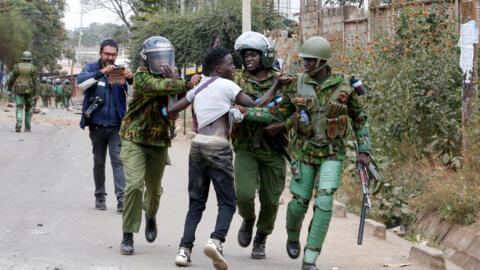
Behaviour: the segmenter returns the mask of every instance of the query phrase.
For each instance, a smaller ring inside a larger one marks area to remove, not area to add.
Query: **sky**
[[[91,23],[96,22],[101,24],[108,23],[122,24],[121,20],[119,19],[117,15],[107,10],[94,10],[92,11],[88,11],[83,17],[83,26],[86,27],[90,25]],[[67,0],[68,7],[65,13],[65,17],[63,19],[65,26],[66,30],[74,30],[80,26],[81,17],[80,14],[80,0]],[[292,2],[290,3],[291,7],[290,8],[292,13],[299,12],[299,6],[300,0],[289,0]],[[280,2],[286,3],[288,0],[280,0]]]
[[[83,26],[86,27],[92,23],[95,22],[103,24],[108,23],[122,24],[121,20],[117,16],[117,15],[107,10],[95,10],[89,11],[83,16]],[[74,30],[80,26],[81,17],[80,14],[80,0],[67,0],[68,8],[65,13],[63,20],[65,24],[65,28],[68,30]]]

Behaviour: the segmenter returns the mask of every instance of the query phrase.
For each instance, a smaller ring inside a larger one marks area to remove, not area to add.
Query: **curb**
[[[371,219],[366,219],[365,222],[365,228],[370,231],[372,231],[372,235],[375,237],[385,240],[386,240],[386,227],[385,225],[375,221]]]
[[[345,218],[347,217],[347,213],[346,206],[343,204],[335,200],[333,202],[333,217],[340,218]]]
[[[413,259],[421,262],[427,265],[432,269],[437,270],[446,270],[446,266],[445,259],[443,255],[443,252],[429,247],[427,246],[413,245],[410,250],[409,259]]]

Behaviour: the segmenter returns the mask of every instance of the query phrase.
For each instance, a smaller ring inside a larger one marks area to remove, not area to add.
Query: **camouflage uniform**
[[[235,185],[237,196],[239,213],[244,220],[255,220],[255,205],[254,201],[257,188],[259,191],[260,209],[257,224],[257,232],[267,235],[272,233],[277,214],[279,198],[285,186],[286,166],[285,158],[281,153],[278,147],[271,142],[276,139],[263,134],[264,123],[258,123],[250,121],[246,121],[234,128],[232,135],[232,139],[234,150],[236,154],[234,163],[235,177]],[[254,75],[250,74],[247,70],[240,70],[236,72],[234,81],[241,87],[243,92],[248,95],[254,100],[262,96],[273,86],[274,78],[280,74],[270,69],[268,72],[268,77],[263,81],[257,81]],[[262,110],[260,108],[252,110]]]
[[[50,86],[46,83],[40,83],[39,86],[40,91],[40,95],[42,100],[43,107],[47,107],[49,106],[48,101],[49,97],[48,97],[50,90]]]
[[[16,109],[16,128],[17,132],[20,132],[23,118],[23,111],[25,107],[25,129],[26,131],[30,130],[31,126],[30,127],[32,112],[32,107],[34,103],[34,97],[38,94],[37,83],[37,75],[36,69],[31,63],[26,62],[22,63],[18,63],[15,67],[9,79],[8,84],[8,89],[12,90],[15,95]]]
[[[63,98],[65,107],[68,109],[70,106],[70,100],[72,96],[73,92],[73,85],[67,84],[65,84],[64,88],[64,94]]]
[[[129,233],[138,232],[141,222],[142,200],[145,185],[146,187],[143,202],[143,208],[148,218],[154,218],[157,212],[162,191],[161,182],[165,166],[169,164],[168,149],[171,145],[169,131],[169,126],[174,123],[162,115],[161,109],[168,105],[168,96],[186,92],[187,88],[185,83],[180,79],[174,80],[150,73],[146,66],[139,68],[134,78],[134,89],[133,98],[130,102],[127,114],[122,121],[120,132],[122,139],[122,148],[120,156],[122,160],[127,181],[125,193],[123,219],[123,233]]]
[[[64,94],[65,90],[63,85],[61,83],[57,83],[54,89],[55,89],[55,108],[58,108],[59,103],[60,105],[60,107],[64,107]]]
[[[352,121],[352,126],[358,142],[360,152],[369,153],[370,149],[367,118],[361,107],[359,98],[345,75],[331,73],[330,68],[326,67],[329,71],[328,78],[320,83],[304,73],[294,78],[293,82],[284,92],[283,98],[276,114],[282,113],[282,117],[286,117],[285,126],[290,135],[291,140],[288,151],[292,159],[292,179],[289,187],[293,197],[288,205],[287,216],[287,225],[288,241],[293,242],[298,242],[302,223],[311,198],[315,193],[314,214],[310,228],[304,255],[304,264],[314,264],[319,254],[327,232],[332,212],[333,195],[339,185],[342,169],[342,162],[346,159],[345,144],[346,133],[349,117]],[[302,85],[311,85],[316,95],[308,97],[300,94]],[[301,111],[306,111],[310,118],[310,124],[306,124],[300,120]],[[314,133],[315,122],[324,123],[320,132]],[[252,118],[253,109],[249,108],[245,120]],[[265,110],[263,117],[272,118]],[[257,110],[255,117],[260,117]],[[319,107],[315,106],[318,101]],[[322,108],[318,112],[317,108]]]

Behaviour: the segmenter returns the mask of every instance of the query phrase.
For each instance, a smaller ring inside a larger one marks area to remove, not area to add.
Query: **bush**
[[[372,42],[365,47],[354,47],[337,55],[333,65],[334,70],[348,74],[355,74],[363,80],[369,91],[364,100],[364,106],[369,115],[371,138],[374,149],[373,153],[380,161],[384,177],[383,187],[372,201],[373,207],[370,216],[385,223],[389,227],[407,224],[415,218],[415,211],[437,211],[444,219],[461,223],[468,223],[475,219],[479,207],[478,190],[473,177],[445,174],[454,162],[458,163],[461,147],[461,84],[462,74],[458,64],[459,50],[456,46],[458,34],[455,30],[455,21],[450,18],[449,5],[441,3],[434,3],[427,7],[416,5],[398,7],[402,10],[396,15],[394,34],[376,33]],[[338,195],[352,210],[359,212],[361,204],[361,190],[359,182],[348,176],[350,173],[346,170],[347,177],[344,179]],[[441,175],[437,168],[442,168]]]

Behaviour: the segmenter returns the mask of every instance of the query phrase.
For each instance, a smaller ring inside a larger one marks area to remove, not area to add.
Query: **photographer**
[[[100,59],[95,63],[88,64],[78,76],[79,87],[84,91],[84,99],[82,109],[82,118],[80,124],[81,129],[88,125],[93,148],[94,164],[95,200],[95,208],[101,210],[106,210],[105,196],[107,195],[105,191],[105,164],[107,147],[108,147],[113,173],[115,188],[115,194],[117,198],[117,212],[123,212],[123,203],[125,184],[126,181],[121,160],[120,161],[121,140],[119,133],[121,122],[126,113],[126,99],[127,83],[116,84],[109,75],[116,75],[118,78],[118,71],[123,70],[123,76],[129,84],[132,84],[133,76],[129,69],[118,66],[114,64],[118,53],[118,45],[113,39],[107,39],[101,43],[99,55]]]

